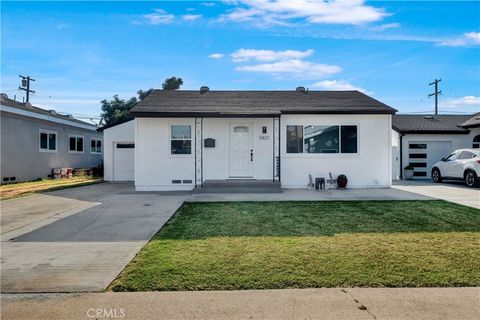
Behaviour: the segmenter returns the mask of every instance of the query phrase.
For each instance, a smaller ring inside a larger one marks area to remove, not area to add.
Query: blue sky
[[[17,90],[20,81],[18,74],[29,75],[36,79],[32,88],[37,91],[30,100],[34,104],[77,115],[100,115],[100,100],[116,94],[123,98],[130,98],[138,89],[159,88],[164,79],[172,75],[184,78],[184,89],[197,89],[204,84],[212,89],[267,90],[292,89],[300,85],[313,90],[332,90],[359,89],[403,112],[427,112],[433,110],[433,99],[426,96],[434,89],[427,84],[436,78],[441,78],[440,110],[445,113],[468,113],[480,111],[480,2],[409,2],[347,0],[326,2],[309,0],[274,1],[270,0],[247,0],[243,1],[86,2],[2,2],[1,25],[1,91],[22,100],[23,93]]]

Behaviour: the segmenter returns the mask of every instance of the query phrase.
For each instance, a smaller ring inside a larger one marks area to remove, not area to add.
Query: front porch
[[[281,185],[279,181],[266,180],[244,179],[229,179],[225,180],[205,180],[202,186],[197,186],[193,191],[194,194],[229,193],[282,193]]]

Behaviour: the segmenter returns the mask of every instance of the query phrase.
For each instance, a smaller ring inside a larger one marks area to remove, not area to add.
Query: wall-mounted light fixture
[[[262,128],[262,134],[267,134],[267,128],[268,127],[264,126]]]

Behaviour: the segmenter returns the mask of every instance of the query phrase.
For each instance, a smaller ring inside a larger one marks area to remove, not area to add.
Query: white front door
[[[232,124],[230,127],[230,146],[229,175],[233,178],[252,178],[254,170],[253,169],[253,145],[252,124]]]

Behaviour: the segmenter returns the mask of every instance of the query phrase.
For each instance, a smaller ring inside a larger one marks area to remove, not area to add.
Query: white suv
[[[459,149],[450,154],[449,156],[434,164],[432,168],[431,176],[433,181],[437,183],[442,182],[442,180],[464,180],[469,187],[472,187],[479,183],[480,169],[480,149]]]

